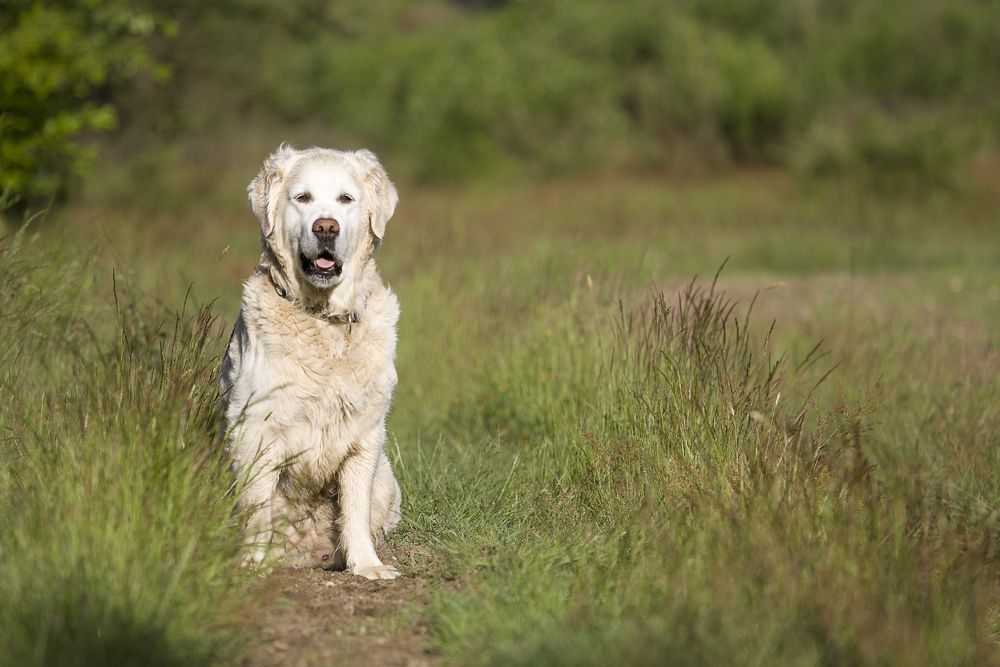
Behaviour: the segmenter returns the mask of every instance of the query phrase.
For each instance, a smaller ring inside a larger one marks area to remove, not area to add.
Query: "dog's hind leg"
[[[256,475],[248,481],[241,496],[241,504],[249,514],[244,528],[246,552],[240,564],[245,567],[253,567],[261,565],[267,556],[275,550],[283,550],[281,545],[273,544],[273,528],[276,520],[280,522],[287,511],[287,502],[281,494],[277,492],[279,475],[277,471],[258,469]]]

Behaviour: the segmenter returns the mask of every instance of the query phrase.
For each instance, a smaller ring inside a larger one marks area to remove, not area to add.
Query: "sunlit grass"
[[[0,315],[0,428],[3,458],[0,468],[0,592],[0,662],[12,665],[49,664],[183,665],[211,664],[235,649],[232,610],[246,597],[235,558],[238,539],[229,519],[228,479],[214,436],[214,380],[219,334],[208,311],[170,316],[154,310],[118,283],[113,305],[95,298],[94,266],[64,250],[41,251],[40,242],[21,239],[0,249],[0,279],[6,287]]]
[[[645,322],[627,318],[602,346],[563,330],[535,329],[534,352],[511,354],[500,369],[483,370],[480,384],[460,410],[444,425],[446,445],[420,446],[434,458],[412,485],[412,469],[404,470],[404,486],[414,497],[413,533],[434,535],[451,559],[445,569],[468,585],[456,594],[448,587],[432,603],[431,625],[440,649],[457,664],[643,664],[668,659],[690,664],[963,664],[996,662],[993,623],[997,506],[996,357],[986,354],[978,374],[931,359],[921,370],[911,362],[928,347],[892,350],[893,334],[880,340],[887,363],[898,372],[852,388],[826,376],[831,358],[815,353],[794,366],[781,361],[747,331],[742,314],[703,294],[647,309]],[[493,436],[468,437],[480,427]],[[963,378],[960,401],[953,387]]]
[[[775,174],[739,174],[722,181],[602,180],[424,190],[400,183],[401,203],[377,260],[383,276],[400,298],[399,385],[389,423],[389,451],[404,491],[404,522],[392,539],[404,547],[403,570],[431,583],[426,621],[435,649],[453,664],[944,664],[995,664],[996,556],[1000,510],[1000,390],[996,346],[1000,309],[1000,228],[994,196],[975,191],[929,194],[921,199],[878,199],[853,190],[807,190]],[[15,253],[8,238],[0,269],[11,288],[0,303],[4,507],[2,633],[20,664],[133,657],[136,645],[158,646],[163,664],[205,664],[233,660],[232,622],[217,610],[254,602],[235,567],[228,484],[214,441],[214,365],[238,308],[241,284],[256,263],[258,224],[250,212],[235,203],[176,211],[90,202],[29,225]],[[190,315],[214,299],[215,324]]]

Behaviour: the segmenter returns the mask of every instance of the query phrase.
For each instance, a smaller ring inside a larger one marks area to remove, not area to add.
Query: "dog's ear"
[[[363,148],[354,154],[362,165],[365,187],[368,192],[368,212],[372,234],[381,241],[384,236],[387,222],[392,216],[398,203],[398,195],[395,187],[389,179],[385,170],[379,162],[375,154]]]
[[[281,185],[293,161],[291,158],[298,152],[294,147],[288,144],[283,144],[267,158],[257,176],[249,185],[247,189],[250,206],[261,223],[262,236],[266,238],[272,233],[281,191]]]

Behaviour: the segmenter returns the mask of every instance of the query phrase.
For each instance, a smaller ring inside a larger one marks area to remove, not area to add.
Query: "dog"
[[[386,417],[398,378],[394,367],[399,301],[379,277],[373,260],[398,201],[397,191],[374,154],[367,150],[352,152],[318,148],[299,150],[284,144],[269,156],[248,189],[249,204],[261,223],[262,252],[259,264],[244,286],[241,310],[222,364],[219,385],[224,438],[232,466],[242,484],[238,505],[246,517],[244,566],[280,562],[345,570],[368,579],[393,579],[399,571],[382,563],[375,551],[400,521],[401,492],[384,449]]]

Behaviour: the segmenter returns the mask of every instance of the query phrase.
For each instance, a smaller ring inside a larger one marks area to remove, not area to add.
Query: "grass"
[[[995,548],[995,527],[983,512],[994,504],[988,486],[995,475],[994,430],[955,437],[939,426],[921,434],[925,443],[909,460],[912,429],[900,430],[898,440],[872,423],[884,408],[886,388],[873,386],[860,402],[826,416],[811,405],[807,391],[816,376],[795,392],[796,373],[749,344],[701,295],[666,310],[663,303],[649,322],[624,330],[614,347],[623,354],[590,388],[599,409],[570,428],[510,446],[523,482],[510,482],[510,470],[495,464],[492,479],[477,480],[473,515],[494,513],[493,525],[452,536],[454,552],[468,551],[468,540],[480,544],[476,559],[456,565],[472,583],[459,597],[448,591],[435,600],[432,623],[442,650],[460,664],[642,664],[668,661],[695,664],[941,664],[994,661],[988,610],[994,593],[989,552]],[[991,421],[993,390],[980,386],[980,400],[968,401],[966,418],[980,427]],[[940,445],[957,440],[985,443],[963,451],[965,461],[945,472]],[[975,489],[944,491],[958,480],[975,481]],[[455,468],[473,469],[451,453],[442,457]],[[532,405],[533,391],[522,389],[517,406]],[[442,488],[440,496],[465,499],[459,488]],[[441,515],[466,517],[461,507],[448,507]],[[517,365],[528,380],[530,360]]]
[[[3,664],[208,665],[234,648],[231,612],[244,596],[241,574],[234,566],[239,541],[229,524],[228,480],[210,435],[214,421],[212,380],[220,340],[206,310],[163,322],[139,300],[115,293],[118,313],[95,298],[94,268],[74,254],[15,237],[0,256],[0,279],[7,288],[0,317],[3,457],[0,479],[2,514],[0,637]]]
[[[599,180],[418,190],[405,184],[378,263],[400,299],[399,387],[389,424],[390,450],[404,494],[404,522],[392,540],[409,547],[402,568],[430,583],[425,621],[435,650],[452,664],[993,664],[999,662],[996,641],[1000,406],[995,334],[1000,313],[998,203],[987,187],[908,198],[880,198],[834,185],[810,189],[770,173],[751,173],[711,181]],[[215,202],[203,211],[79,203],[6,240],[0,268],[6,291],[0,313],[3,540],[0,555],[0,641],[11,664],[119,663],[212,664],[236,661],[240,639],[235,611],[252,614],[254,587],[236,567],[228,488],[214,443],[214,364],[229,332],[200,305],[212,301],[221,321],[235,319],[240,287],[256,260],[256,223],[247,209]]]

